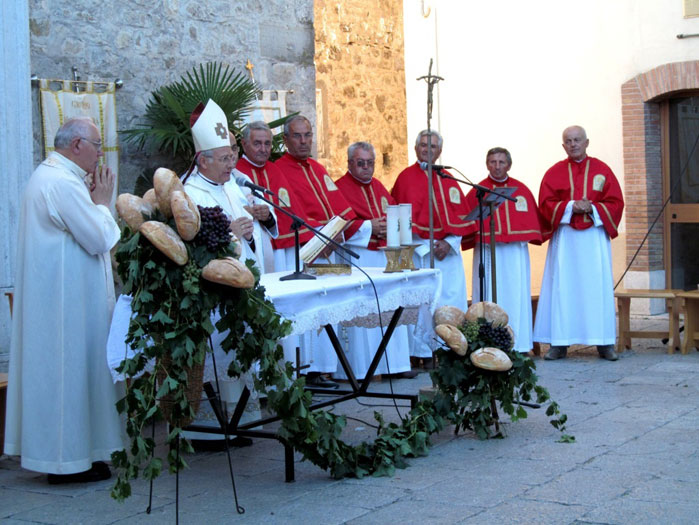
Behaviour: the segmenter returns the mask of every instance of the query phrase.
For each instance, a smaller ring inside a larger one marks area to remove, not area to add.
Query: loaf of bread
[[[116,209],[119,215],[134,232],[138,231],[145,218],[154,212],[152,206],[140,197],[127,193],[123,193],[116,198]]]
[[[158,202],[157,197],[155,193],[155,188],[150,188],[152,189],[147,190],[143,196],[143,200],[149,204],[151,205],[151,206],[154,210],[158,209]]]
[[[443,306],[436,309],[433,317],[434,325],[446,324],[458,327],[464,323],[465,317],[465,312],[454,306]]]
[[[254,276],[245,264],[231,257],[220,259],[216,259],[209,262],[202,270],[202,277],[209,281],[237,288],[251,288],[255,285]]]
[[[153,179],[155,192],[158,202],[158,206],[161,212],[166,218],[170,218],[172,215],[170,204],[171,195],[173,191],[179,190],[184,192],[184,188],[180,180],[174,172],[166,168],[160,168],[156,169]]]
[[[445,341],[449,348],[461,356],[465,356],[468,350],[468,341],[462,332],[454,326],[449,324],[440,324],[435,327],[435,331],[440,338]]]
[[[479,318],[483,318],[495,327],[503,327],[507,325],[508,321],[508,315],[500,306],[495,303],[483,301],[471,305],[467,311],[465,317],[466,321],[473,322],[477,322]]]
[[[177,264],[181,266],[185,265],[188,260],[188,252],[182,240],[174,230],[166,224],[156,221],[146,221],[140,226],[139,231],[160,251]]]
[[[178,233],[183,240],[190,241],[196,236],[199,231],[201,222],[200,214],[197,206],[185,192],[177,190],[172,192],[170,202],[171,210],[175,220]]]
[[[490,347],[484,347],[470,354],[470,359],[474,366],[482,369],[494,371],[507,371],[511,369],[513,365],[512,362],[505,352],[499,349]]]

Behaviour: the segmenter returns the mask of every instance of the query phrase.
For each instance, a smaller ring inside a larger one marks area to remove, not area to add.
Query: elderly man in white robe
[[[113,280],[109,253],[120,237],[119,228],[109,210],[115,179],[110,169],[97,164],[103,155],[100,132],[90,119],[71,119],[60,127],[54,140],[55,151],[34,171],[26,187],[20,215],[17,267],[6,420],[5,453],[21,456],[21,466],[27,469],[47,473],[50,484],[97,481],[107,479],[112,475],[106,463],[112,452],[124,448],[123,425],[115,407],[119,395],[111,379],[105,351],[114,301]]]
[[[273,213],[266,214],[266,220],[254,220],[262,217],[262,211],[250,203],[232,177],[238,158],[237,144],[231,139],[225,112],[210,99],[201,113],[195,110],[192,120],[192,133],[196,153],[194,170],[184,178],[184,190],[198,206],[209,207],[220,206],[230,219],[230,229],[236,238],[235,242],[241,247],[240,261],[253,259],[260,274],[265,272],[264,244],[261,233],[261,225],[267,228],[271,236],[277,235],[276,219]],[[221,395],[232,411],[245,384],[252,391],[253,398],[240,422],[258,418],[259,414],[256,404],[256,396],[252,386],[252,379],[249,373],[238,379],[233,380],[227,376],[228,365],[234,356],[223,352],[219,346],[226,334],[215,332],[212,336],[222,391]],[[217,441],[217,434],[188,433],[187,437],[201,441],[194,444],[201,448],[218,448],[218,444],[208,445],[202,441]],[[237,446],[251,445],[251,440],[238,436],[232,443]],[[213,380],[213,367],[207,362],[204,380]]]

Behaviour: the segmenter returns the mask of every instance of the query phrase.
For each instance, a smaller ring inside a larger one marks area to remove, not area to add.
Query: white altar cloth
[[[371,320],[377,313],[377,303],[369,278],[353,267],[351,275],[329,275],[319,276],[314,280],[278,281],[288,272],[277,272],[263,275],[259,283],[266,288],[266,295],[281,315],[292,322],[292,334],[300,334],[310,330],[322,328],[326,324],[343,324],[349,326],[378,326],[377,319]],[[382,268],[363,268],[375,284],[382,312],[391,312],[399,307],[410,308],[421,307],[433,314],[442,286],[442,275],[439,269],[425,269],[393,273],[384,273]],[[419,318],[427,317],[431,324],[431,315]],[[382,320],[391,318],[382,315]]]
[[[377,304],[373,289],[367,277],[355,268],[351,275],[331,275],[319,276],[314,280],[279,281],[287,272],[278,272],[261,275],[260,284],[265,287],[265,295],[273,304],[282,317],[292,321],[292,335],[322,328],[326,324],[343,324],[347,326],[378,327]],[[424,269],[393,273],[384,273],[382,268],[362,268],[375,283],[382,313],[382,319],[385,329],[393,311],[399,307],[410,309],[419,309],[417,316],[402,315],[403,322],[425,323],[431,328],[432,317],[442,286],[441,270],[435,269]],[[115,371],[124,358],[133,356],[133,352],[125,343],[131,314],[131,296],[120,296],[114,311],[107,347],[107,358],[114,382],[123,381],[124,377]],[[146,370],[152,369],[150,362]]]

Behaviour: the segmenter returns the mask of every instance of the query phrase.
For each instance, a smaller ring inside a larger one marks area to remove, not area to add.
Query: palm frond
[[[248,114],[260,91],[253,81],[228,66],[218,62],[196,65],[176,82],[161,87],[152,92],[142,119],[138,127],[120,131],[126,141],[149,153],[163,153],[183,162],[189,161],[195,152],[188,118],[199,103],[206,103],[210,98],[220,106],[226,115],[232,131],[238,134],[240,130],[236,129],[234,123],[243,120]]]

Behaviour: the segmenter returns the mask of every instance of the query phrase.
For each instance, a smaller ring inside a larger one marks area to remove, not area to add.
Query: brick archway
[[[662,192],[660,100],[673,94],[689,90],[699,89],[699,60],[665,64],[638,75],[622,84],[622,111],[626,231],[626,259],[628,264],[651,224],[660,211],[663,203]],[[627,275],[628,285],[638,288],[664,288],[663,235],[663,225],[661,219],[656,225]]]

